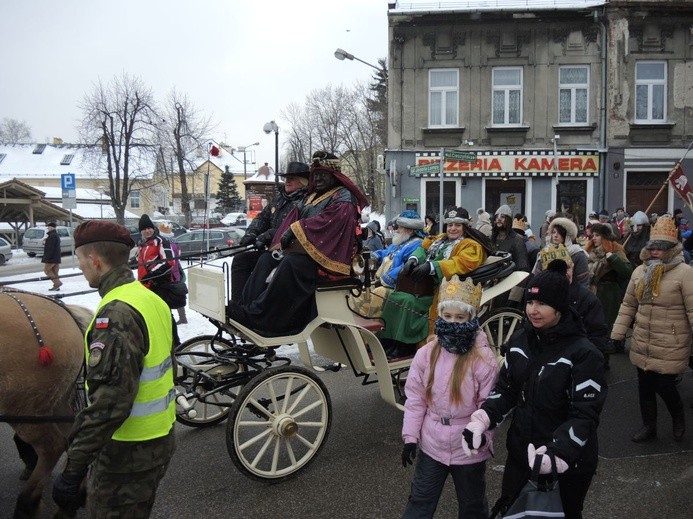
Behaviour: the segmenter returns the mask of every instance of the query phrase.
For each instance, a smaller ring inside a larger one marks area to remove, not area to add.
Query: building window
[[[140,208],[140,192],[138,191],[131,191],[130,194],[130,207],[134,209],[136,209]]]
[[[519,125],[522,120],[522,90],[523,70],[519,67],[498,67],[493,69],[493,106],[492,110],[493,114],[493,125]]]
[[[644,61],[636,63],[635,100],[636,122],[650,123],[657,122],[665,122],[666,108],[667,71],[665,62],[661,61],[656,62],[652,61]]]
[[[440,69],[429,71],[429,127],[453,126],[458,126],[459,73],[457,69]]]
[[[559,124],[587,124],[588,118],[589,78],[589,70],[587,66],[565,66],[559,68]]]
[[[70,165],[71,162],[74,157],[74,154],[66,154],[63,158],[60,163],[60,165]]]
[[[438,216],[440,213],[440,180],[425,181],[425,208],[423,208],[425,214]],[[444,180],[443,209],[457,206],[456,199],[457,185],[456,181],[452,181]],[[439,229],[442,229],[442,225],[439,225]]]

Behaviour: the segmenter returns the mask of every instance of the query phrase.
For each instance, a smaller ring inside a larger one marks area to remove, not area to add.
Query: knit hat
[[[56,223],[54,222],[50,222],[46,224],[46,227],[49,227],[56,228]]]
[[[512,218],[512,212],[511,208],[507,205],[501,205],[497,210],[495,213],[495,216],[504,215],[510,217],[508,218]]]
[[[470,224],[469,214],[467,210],[461,207],[454,207],[449,209],[445,212],[444,219],[444,224],[457,223]]]
[[[401,212],[399,216],[395,220],[397,225],[409,229],[420,230],[424,228],[424,221],[416,211],[410,210],[406,210]]]
[[[599,212],[599,215],[597,216],[601,217],[605,216],[606,217],[610,217],[609,212],[607,210],[603,209]]]
[[[75,230],[74,235],[75,249],[88,243],[99,242],[112,242],[121,243],[131,248],[135,246],[135,244],[128,229],[122,225],[113,222],[98,220],[91,220],[81,223]]]
[[[594,223],[591,227],[592,234],[598,234],[604,239],[611,241],[618,241],[619,239],[614,233],[612,226],[609,224]]]
[[[550,219],[555,217],[557,213],[555,212],[557,211],[553,210],[550,209],[546,211],[545,214],[546,219]]]
[[[657,219],[656,223],[651,227],[650,238],[646,246],[647,249],[660,249],[665,250],[672,247],[678,243],[678,232],[677,227],[672,217],[667,215],[663,215]]]
[[[567,275],[567,265],[565,261],[557,259],[550,262],[545,270],[536,275],[528,285],[526,292],[526,300],[529,301],[533,300],[542,302],[552,307],[556,310],[563,313],[568,311],[570,303],[569,294],[569,281]]]
[[[138,229],[140,231],[150,228],[152,229],[156,229],[156,228],[150,217],[146,214],[143,214],[139,220]]]

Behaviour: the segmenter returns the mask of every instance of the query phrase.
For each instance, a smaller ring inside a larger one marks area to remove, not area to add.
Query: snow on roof
[[[493,11],[528,11],[551,10],[569,10],[591,8],[607,4],[609,0],[440,0],[432,2],[403,2],[397,1],[394,8],[388,10],[389,14],[403,14],[437,12],[470,12]]]
[[[106,156],[102,154],[100,146],[91,146],[71,144],[18,144],[14,145],[0,145],[0,178],[60,178],[61,174],[74,173],[78,182],[80,178],[106,178]],[[155,158],[153,154],[140,148],[134,148],[131,153],[130,176],[150,178],[155,170]]]
[[[268,165],[268,163],[263,164],[265,165],[259,167],[257,171],[254,175],[243,181],[245,185],[245,183],[256,183],[260,182],[265,183],[275,183],[275,173],[273,168]],[[280,176],[278,181],[283,182],[283,180]]]
[[[85,219],[115,219],[116,217],[114,209],[110,205],[106,205],[83,203],[77,203],[76,208],[72,209],[74,213]],[[124,218],[129,219],[139,219],[140,216],[129,211],[125,210],[124,214]],[[56,205],[62,207],[62,202],[52,202]]]

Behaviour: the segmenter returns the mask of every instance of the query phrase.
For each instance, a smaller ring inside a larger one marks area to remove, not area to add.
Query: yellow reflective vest
[[[85,335],[86,360],[88,364],[90,354],[88,337],[101,310],[108,302],[118,300],[130,305],[144,318],[147,328],[149,350],[144,359],[144,365],[139,380],[139,387],[129,416],[111,437],[115,440],[131,442],[149,440],[165,436],[169,433],[175,420],[175,395],[171,349],[172,349],[172,334],[170,309],[162,300],[138,281],[134,281],[117,287],[106,294],[99,305]],[[156,323],[166,323],[163,329],[159,329]]]

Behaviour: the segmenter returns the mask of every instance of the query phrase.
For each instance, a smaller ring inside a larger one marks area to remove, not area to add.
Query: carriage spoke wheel
[[[211,358],[213,338],[216,350],[230,349],[234,347],[230,341],[209,335],[189,339],[179,346],[175,353],[177,368],[175,383],[177,391],[182,394],[186,394],[191,390],[200,396],[213,389],[216,380],[222,382],[224,377],[247,369],[245,365],[234,363],[220,363]],[[196,397],[189,397],[188,402],[196,412],[196,416],[192,417],[185,413],[181,407],[177,404],[176,421],[187,426],[202,428],[212,426],[225,420],[229,413],[232,400],[228,395],[217,393],[208,396],[205,403]],[[233,393],[238,394],[243,387],[239,386],[230,389]],[[198,375],[201,373],[210,375],[213,380]],[[224,406],[215,404],[229,404]]]
[[[480,322],[480,326],[485,332],[489,340],[489,344],[494,350],[497,356],[501,357],[500,347],[508,341],[511,336],[519,326],[523,318],[523,313],[516,309],[507,307],[508,308],[498,308],[481,317]]]
[[[246,476],[252,479],[278,481],[290,478],[312,461],[323,446],[330,430],[332,410],[328,392],[322,381],[313,373],[302,367],[282,366],[264,370],[247,384],[233,404],[227,426],[226,441],[229,454],[236,467]]]

